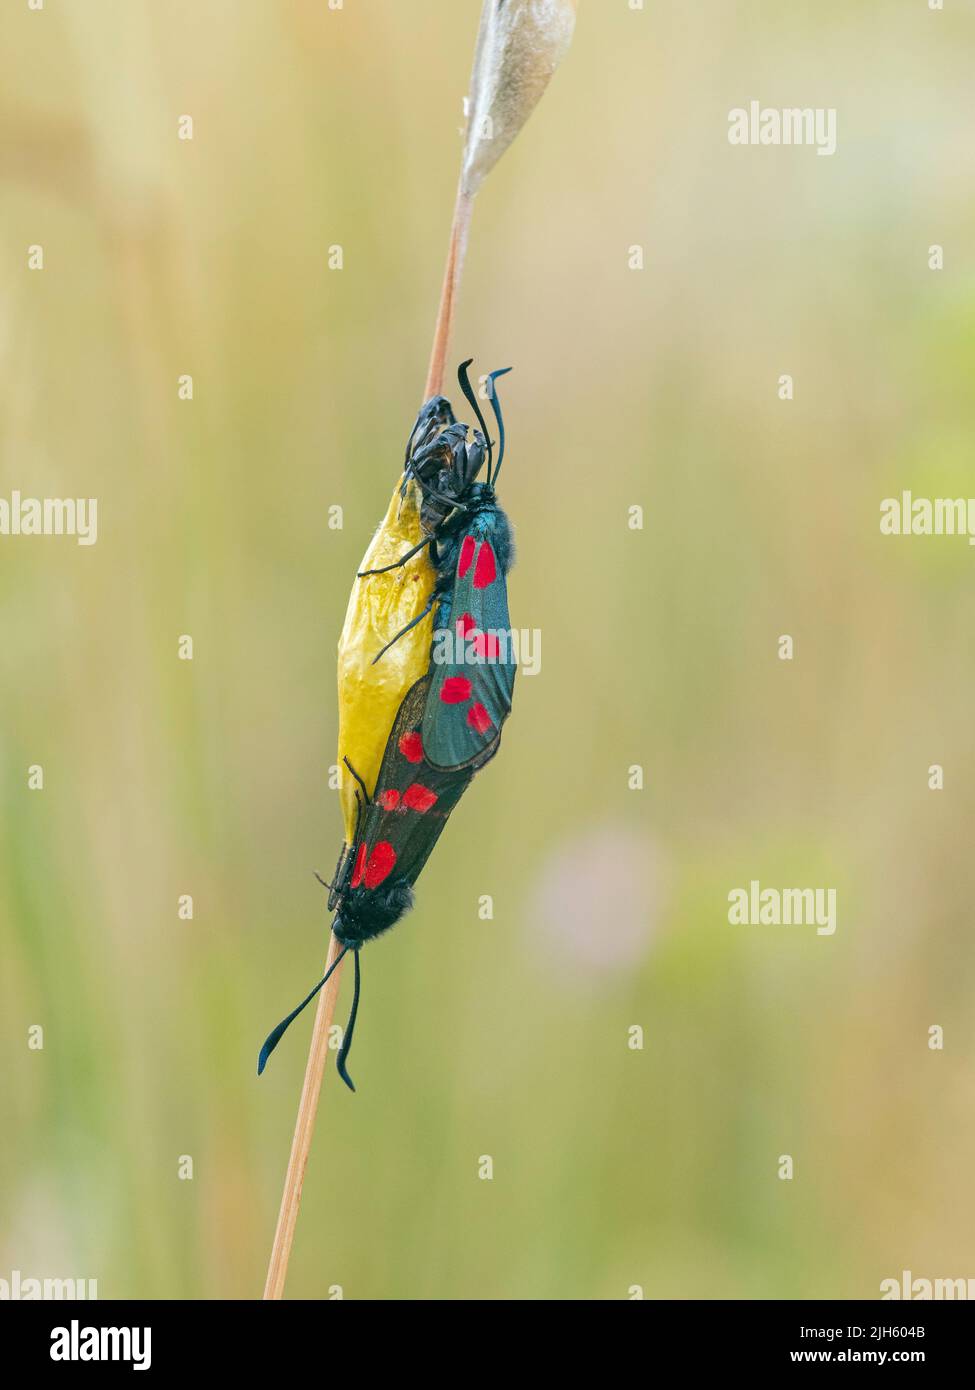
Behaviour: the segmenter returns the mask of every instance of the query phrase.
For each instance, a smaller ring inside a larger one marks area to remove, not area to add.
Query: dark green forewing
[[[432,665],[432,681],[422,722],[422,736],[426,757],[434,768],[449,769],[480,765],[495,751],[504,720],[510,711],[516,664],[511,642],[506,580],[493,544],[493,528],[488,517],[478,517],[461,540],[450,609],[452,632],[446,649],[453,659]],[[435,633],[433,651],[436,659],[439,634]]]

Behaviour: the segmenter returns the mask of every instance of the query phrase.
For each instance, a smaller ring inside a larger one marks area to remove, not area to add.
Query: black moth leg
[[[417,554],[432,541],[432,537],[426,537],[396,561],[386,566],[356,573],[358,578],[386,573],[401,567]]]
[[[424,485],[418,481],[425,499],[431,498],[439,500],[462,512],[466,512],[470,510],[469,504],[462,502],[458,497]]]
[[[435,536],[427,536],[397,560],[383,567],[357,572],[357,577],[362,578],[387,573],[401,567],[407,563],[426,546],[435,544]],[[456,497],[424,485],[416,479],[425,500],[430,499],[438,500],[460,512],[467,512],[471,508]]]
[[[460,494],[466,487],[466,482],[461,478],[462,485],[460,489],[451,492],[445,491],[422,479],[418,474],[413,474],[417,486],[420,490],[425,501],[433,499],[442,502],[447,506],[462,512],[470,511],[469,505],[462,500]]]
[[[381,658],[397,641],[425,618],[431,611],[437,596],[434,589],[424,609],[387,643],[376,656],[371,664],[376,664]]]
[[[360,775],[356,772],[347,756],[343,756],[343,761],[360,788],[365,799],[366,804],[370,804],[371,800],[363,780]],[[358,830],[358,820],[356,829]]]
[[[338,892],[341,885],[343,862],[347,855],[347,848],[344,844],[340,850],[333,876],[333,883],[326,882],[318,872],[314,870],[314,875],[320,884],[330,892],[329,907],[333,907],[333,900],[332,896]]]

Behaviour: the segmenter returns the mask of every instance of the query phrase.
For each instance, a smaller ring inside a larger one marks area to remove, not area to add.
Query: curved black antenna
[[[351,1091],[355,1092],[355,1086],[346,1069],[346,1062],[351,1050],[355,1025],[359,1004],[361,983],[360,972],[359,950],[357,947],[354,951],[354,993],[352,1005],[342,1044],[337,1061],[337,1070],[339,1075]]]
[[[493,486],[492,473],[493,447],[485,420],[470,382],[467,370],[475,359],[471,358],[462,363],[458,369],[458,380],[464,395],[472,407],[484,437],[487,451],[486,470],[488,486]]]
[[[264,1043],[259,1056],[257,1072],[259,1076],[263,1073],[268,1059],[289,1026],[320,991],[344,957],[349,948],[345,947],[323,977],[303,1001],[280,1023],[271,1032]]]
[[[505,433],[499,398],[497,394],[495,383],[498,378],[510,372],[511,368],[497,370],[489,374],[488,380],[490,384],[490,399],[498,427],[499,438],[497,463],[494,470],[492,486],[495,485],[502,465],[505,449]]]

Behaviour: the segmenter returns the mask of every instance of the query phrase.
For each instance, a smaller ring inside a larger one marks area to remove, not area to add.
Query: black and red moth
[[[413,906],[413,887],[449,817],[476,772],[496,754],[511,703],[516,666],[512,643],[505,580],[514,558],[510,523],[496,499],[496,484],[504,455],[504,426],[494,384],[501,371],[489,375],[490,398],[498,426],[497,455],[467,373],[470,360],[460,366],[458,381],[480,424],[467,443],[468,427],[457,422],[445,397],[435,397],[421,409],[408,444],[404,471],[422,491],[421,524],[426,534],[419,545],[384,570],[361,572],[360,581],[408,563],[427,546],[437,577],[428,606],[377,654],[376,660],[433,609],[436,613],[429,671],[409,689],[397,712],[372,794],[349,765],[358,784],[355,841],[343,848],[330,889],[329,908],[336,913],[332,929],[344,950],[308,996],[268,1036],[259,1054],[258,1075],[288,1026],[317,995],[348,950],[355,954],[354,1000],[336,1067],[348,1087],[355,1089],[346,1069],[359,1003],[361,979],[359,952],[364,944],[391,928]],[[486,460],[486,482],[475,481]]]

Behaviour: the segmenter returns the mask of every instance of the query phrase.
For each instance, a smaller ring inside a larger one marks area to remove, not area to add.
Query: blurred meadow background
[[[582,0],[574,45],[544,100],[479,197],[451,360],[515,369],[504,385],[510,447],[500,490],[520,544],[509,592],[514,625],[542,631],[542,674],[520,679],[503,749],[454,814],[403,925],[366,953],[352,1097],[328,1074],[288,1283],[289,1297],[397,1299],[568,1299],[876,1296],[886,1276],[975,1277],[974,644],[975,554],[962,538],[881,538],[878,504],[906,487],[928,497],[972,494],[975,236],[971,5],[902,0],[815,4]],[[0,31],[0,494],[98,497],[99,542],[0,537],[0,1275],[97,1278],[100,1297],[247,1298],[261,1293],[312,1023],[304,1017],[257,1082],[258,1045],[318,976],[328,932],[322,889],[337,856],[335,648],[357,563],[386,506],[423,388],[461,144],[462,110],[479,7],[474,0],[248,0],[7,1]],[[727,112],[750,102],[837,108],[838,149],[731,147]],[[750,883],[837,888],[838,931],[728,925],[728,891]],[[795,660],[778,660],[779,635],[795,638]],[[193,636],[194,660],[176,659],[180,634]]]

